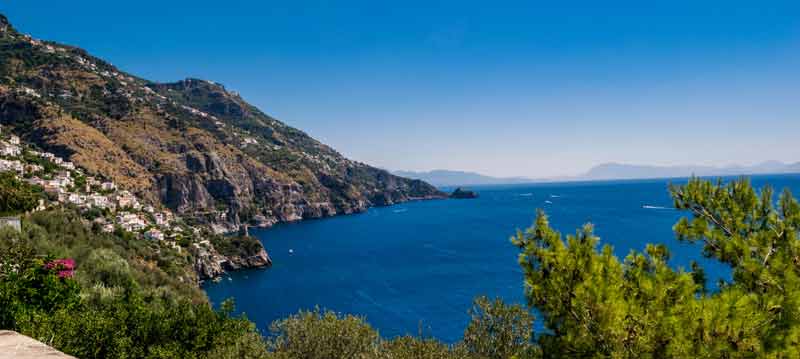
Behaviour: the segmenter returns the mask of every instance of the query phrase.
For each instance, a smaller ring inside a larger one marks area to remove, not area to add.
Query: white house
[[[0,155],[8,156],[12,157],[21,155],[21,148],[18,146],[10,143],[4,142],[0,142]]]
[[[141,207],[136,197],[131,194],[131,193],[127,191],[123,191],[117,195],[117,205],[122,208],[129,207],[136,209],[140,209]]]
[[[158,240],[160,241],[164,239],[164,235],[160,230],[153,228],[155,229],[151,229],[144,233],[145,237],[146,238],[152,240]]]
[[[136,214],[125,212],[123,212],[117,215],[117,222],[125,229],[129,231],[137,231],[145,228],[146,224],[143,219]]]

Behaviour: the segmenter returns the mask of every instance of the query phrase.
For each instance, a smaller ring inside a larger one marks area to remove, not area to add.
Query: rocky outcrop
[[[226,258],[228,259],[224,264],[225,270],[237,270],[245,268],[258,268],[271,266],[272,262],[266,251],[262,248],[254,254],[246,256],[232,256]]]
[[[464,189],[460,187],[457,187],[449,196],[450,198],[457,199],[473,199],[478,197],[477,193],[473,191]]]
[[[228,271],[252,268],[261,268],[270,266],[272,261],[264,247],[258,239],[244,235],[225,237],[214,236],[214,241],[202,241],[193,246],[194,267],[200,280],[212,279],[223,275]]]
[[[226,273],[223,265],[228,259],[219,254],[216,250],[201,246],[197,246],[193,254],[195,262],[194,265],[194,269],[201,281],[204,280],[216,278]]]

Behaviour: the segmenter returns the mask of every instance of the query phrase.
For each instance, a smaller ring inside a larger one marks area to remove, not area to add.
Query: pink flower
[[[74,259],[69,258],[65,259],[60,259],[54,260],[45,264],[45,268],[51,270],[58,270],[57,274],[59,278],[69,278],[73,277],[74,273],[75,264]]]

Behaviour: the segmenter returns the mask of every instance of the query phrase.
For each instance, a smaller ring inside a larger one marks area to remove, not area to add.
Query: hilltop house
[[[138,231],[144,229],[146,226],[146,224],[142,218],[138,215],[133,213],[126,212],[122,212],[117,215],[117,220],[118,224],[128,231]]]
[[[132,208],[138,210],[141,208],[137,198],[128,191],[123,191],[118,194],[116,198],[118,207],[123,208]]]
[[[100,195],[96,194],[92,194],[87,196],[86,200],[88,204],[94,207],[103,208],[101,209],[110,208],[114,209],[113,203],[105,196]]]
[[[160,241],[164,240],[164,234],[159,230],[154,228],[149,230],[144,234],[145,238],[152,240],[156,240]]]

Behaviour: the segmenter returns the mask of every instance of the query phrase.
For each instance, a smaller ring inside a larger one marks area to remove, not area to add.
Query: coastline
[[[201,288],[205,281],[218,281],[227,274],[231,272],[254,269],[266,269],[273,263],[268,251],[258,239],[248,234],[244,237],[255,239],[253,244],[258,246],[243,255],[228,255],[221,253],[216,249],[212,252],[197,247],[194,269],[198,276],[197,286]],[[389,207],[409,202],[439,200],[449,199],[448,195],[437,195],[433,196],[409,197],[402,200],[384,204],[370,204],[357,211],[349,212],[338,212],[331,215],[326,215],[315,217],[304,217],[288,220],[279,220],[266,225],[253,225],[252,228],[267,230],[278,224],[295,223],[310,220],[321,220],[340,216],[362,214],[370,208]],[[247,231],[251,224],[239,224],[235,230],[223,232],[224,237],[235,236]]]

